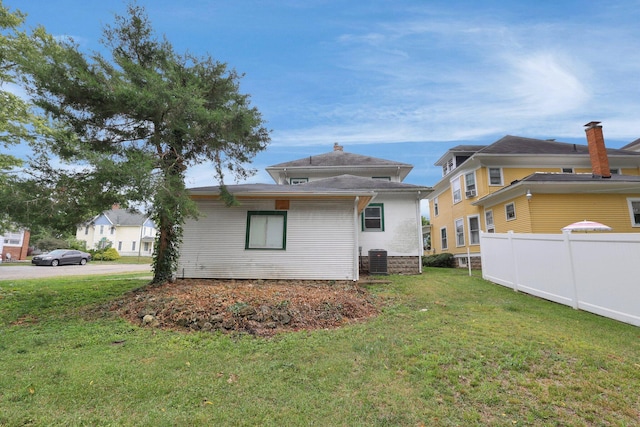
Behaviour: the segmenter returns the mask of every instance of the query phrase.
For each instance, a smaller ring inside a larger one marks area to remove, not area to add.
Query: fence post
[[[575,275],[575,268],[573,256],[572,252],[571,235],[571,231],[563,231],[563,236],[564,238],[568,261],[570,274],[572,283],[573,293],[573,308],[578,310],[579,306],[578,291],[578,287]]]
[[[518,292],[518,285],[519,281],[518,266],[515,253],[513,239],[514,234],[513,230],[509,230],[507,233],[510,251],[512,255],[512,261],[514,276],[513,290]]]

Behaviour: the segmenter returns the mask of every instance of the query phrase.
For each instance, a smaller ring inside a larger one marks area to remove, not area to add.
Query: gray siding
[[[357,280],[356,241],[353,200],[291,201],[287,216],[287,235],[286,250],[245,250],[247,210],[274,210],[274,200],[261,200],[249,201],[243,200],[241,206],[228,208],[217,201],[197,202],[202,215],[196,220],[190,220],[185,224],[183,241],[177,274],[178,278],[289,279],[328,280]]]

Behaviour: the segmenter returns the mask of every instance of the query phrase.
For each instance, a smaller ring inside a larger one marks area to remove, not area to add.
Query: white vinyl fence
[[[640,233],[574,233],[552,234],[519,234],[510,233],[481,233],[482,275],[486,280],[546,299],[634,325],[640,327]]]

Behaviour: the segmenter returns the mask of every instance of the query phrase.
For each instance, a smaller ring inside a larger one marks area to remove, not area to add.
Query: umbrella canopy
[[[582,221],[576,222],[562,228],[562,231],[610,231],[613,229],[608,226],[598,222],[586,220]]]

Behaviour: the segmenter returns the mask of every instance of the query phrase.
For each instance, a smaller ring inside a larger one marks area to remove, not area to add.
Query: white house
[[[147,216],[120,208],[115,204],[112,209],[104,212],[83,224],[77,226],[76,239],[85,242],[87,249],[99,249],[108,246],[115,248],[121,256],[152,256],[156,232],[156,227],[152,220]]]
[[[239,278],[335,280],[358,280],[360,271],[378,274],[394,273],[417,274],[421,272],[421,259],[423,250],[420,205],[420,200],[428,195],[432,189],[401,182],[411,169],[411,165],[344,152],[337,144],[332,152],[266,168],[277,184],[248,184],[226,186],[239,202],[240,206],[226,207],[220,199],[219,186],[189,189],[192,198],[197,204],[202,216],[185,224],[177,276],[183,278]]]

